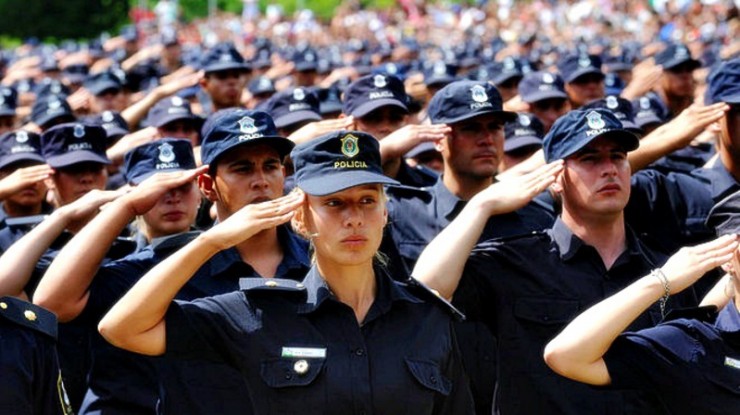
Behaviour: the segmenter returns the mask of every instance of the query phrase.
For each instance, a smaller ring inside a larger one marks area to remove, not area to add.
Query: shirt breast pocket
[[[579,312],[579,303],[577,300],[546,298],[525,297],[516,300],[514,307],[514,315],[527,332],[522,334],[528,337],[534,335],[540,337],[552,337],[559,329],[577,316]]]
[[[411,413],[431,413],[434,408],[436,397],[447,396],[451,393],[452,383],[444,374],[441,369],[439,364],[433,361],[423,360],[411,357],[405,357],[406,366],[415,381],[413,390],[408,390],[406,394],[408,398],[408,410]]]
[[[261,378],[268,387],[269,414],[302,413],[322,413],[326,407],[326,397],[320,380],[324,367],[325,359],[310,358],[306,359],[296,358],[276,358],[262,361],[260,371]]]

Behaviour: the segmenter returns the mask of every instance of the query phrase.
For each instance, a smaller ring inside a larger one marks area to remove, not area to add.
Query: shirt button
[[[437,384],[437,378],[435,376],[431,376],[430,379],[431,383],[433,384]]]
[[[356,356],[360,357],[364,356],[365,352],[364,349],[360,348],[359,348],[355,350],[355,352]]]

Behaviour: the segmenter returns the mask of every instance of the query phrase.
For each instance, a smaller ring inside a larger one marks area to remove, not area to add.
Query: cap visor
[[[632,132],[626,129],[613,129],[594,136],[582,141],[579,146],[576,147],[566,154],[562,155],[563,160],[579,151],[591,142],[599,138],[614,138],[620,143],[627,152],[634,150],[639,147],[639,138]]]
[[[556,90],[552,90],[550,91],[540,91],[530,94],[521,96],[522,100],[528,103],[532,103],[548,99],[552,99],[556,98],[567,99],[568,97],[566,93],[562,91]]]
[[[0,169],[4,168],[14,163],[25,161],[33,161],[41,163],[45,163],[45,159],[40,155],[29,152],[27,153],[23,153],[11,155],[0,160]]]
[[[504,153],[517,150],[526,147],[542,147],[542,139],[534,136],[522,136],[506,140],[504,144]]]
[[[248,145],[252,146],[259,145],[266,145],[275,149],[278,153],[281,159],[288,155],[295,145],[295,143],[286,138],[278,136],[267,136],[247,140],[234,143],[230,146],[223,149],[217,153],[208,160],[203,159],[203,164],[212,164],[217,163],[219,158],[229,151],[235,148]]]
[[[479,116],[489,114],[497,115],[503,118],[504,122],[514,122],[517,118],[517,114],[514,112],[494,110],[484,110],[479,111],[469,112],[463,115],[453,118],[446,118],[438,120],[432,120],[432,124],[450,124],[459,122],[473,118]]]
[[[224,63],[218,63],[207,66],[203,68],[204,72],[209,73],[228,70],[241,70],[247,73],[251,68],[246,64],[242,64],[235,62],[226,62]]]
[[[107,165],[112,163],[107,158],[90,151],[82,150],[68,153],[62,155],[49,157],[46,161],[52,168],[57,168],[69,166],[75,164],[86,162],[94,162]]]
[[[596,74],[601,75],[601,79],[605,79],[605,74],[597,68],[591,67],[587,67],[589,68],[584,68],[576,71],[570,75],[568,79],[566,79],[566,83],[572,83],[580,77],[585,75]]]
[[[132,177],[133,178],[126,177],[127,182],[132,184],[137,185],[154,175],[158,173],[167,173],[171,172],[184,171],[184,169],[176,168],[178,169],[165,169],[154,171],[150,171],[144,174]]]
[[[296,112],[291,112],[281,117],[278,117],[274,119],[275,126],[278,128],[284,128],[293,124],[305,121],[317,121],[321,120],[321,116],[315,112],[309,111],[294,111]]]
[[[356,108],[350,115],[358,117],[362,117],[375,110],[381,107],[386,106],[394,106],[402,109],[406,112],[408,112],[408,109],[406,105],[400,101],[396,99],[385,98],[383,99],[379,99],[364,103]]]
[[[296,181],[296,186],[308,194],[315,196],[323,196],[335,193],[353,187],[370,184],[398,185],[400,183],[384,175],[372,172],[362,171],[344,171],[333,174],[321,176],[306,180]]]
[[[189,121],[194,120],[195,116],[191,114],[185,114],[182,113],[178,114],[168,114],[153,122],[149,124],[158,128],[163,126],[171,122],[179,120],[187,120]]]

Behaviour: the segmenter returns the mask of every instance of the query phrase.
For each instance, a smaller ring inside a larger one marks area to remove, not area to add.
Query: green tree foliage
[[[113,32],[116,28],[128,21],[129,0],[0,0],[0,25],[3,35],[22,38],[34,37],[53,40],[64,39],[90,38],[96,36],[105,31]]]

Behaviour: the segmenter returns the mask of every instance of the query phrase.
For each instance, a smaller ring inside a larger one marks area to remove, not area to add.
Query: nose
[[[602,166],[602,175],[607,176],[616,176],[617,172],[618,172],[617,165],[615,161],[608,157],[607,156],[601,164]]]
[[[165,203],[172,204],[176,204],[181,200],[183,192],[184,191],[178,188],[179,189],[172,189],[165,193],[164,198]]]
[[[251,184],[252,189],[265,189],[269,186],[269,182],[268,182],[266,173],[261,169],[260,169],[255,172],[254,179]]]
[[[344,223],[345,227],[354,228],[358,228],[362,226],[364,221],[364,215],[362,210],[360,206],[356,205],[352,205],[345,208]]]

